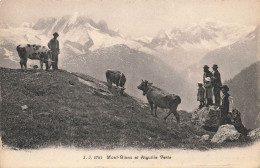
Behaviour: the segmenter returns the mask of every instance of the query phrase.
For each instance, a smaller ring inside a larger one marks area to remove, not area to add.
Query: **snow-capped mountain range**
[[[116,31],[109,29],[105,21],[96,22],[89,18],[84,16],[79,16],[76,14],[72,15],[67,15],[62,17],[56,18],[43,18],[38,20],[35,24],[29,23],[24,23],[19,27],[11,27],[6,24],[2,23],[0,30],[0,50],[2,54],[6,56],[10,54],[5,54],[3,48],[7,48],[6,45],[14,44],[12,45],[16,46],[19,44],[34,44],[47,45],[48,42],[52,37],[53,32],[58,32],[61,38],[59,38],[61,50],[68,50],[72,53],[76,55],[84,54],[88,51],[93,51],[97,49],[108,47],[119,44],[125,44],[131,48],[140,50],[149,53],[154,53],[151,49],[144,47],[139,43],[129,39],[123,37]],[[15,50],[8,50],[11,55],[16,55]],[[60,57],[65,57],[63,53]],[[18,57],[15,61],[19,61]]]
[[[61,60],[66,57],[71,55],[76,56],[102,48],[110,47],[114,45],[124,44],[131,48],[157,57],[176,70],[181,72],[188,67],[197,63],[208,53],[216,49],[227,46],[242,40],[246,36],[255,29],[255,27],[209,20],[204,22],[182,26],[174,27],[168,31],[161,30],[155,37],[124,37],[117,31],[109,29],[105,21],[96,22],[88,17],[79,15],[75,13],[74,15],[68,15],[57,18],[44,18],[40,19],[35,23],[24,23],[18,27],[12,27],[5,23],[1,23],[0,32],[0,42],[1,66],[6,65],[10,65],[14,62],[18,63],[19,59],[15,47],[20,44],[34,44],[47,45],[48,42],[52,37],[53,32],[58,32],[60,35],[59,39],[61,51]]]
[[[197,48],[201,49],[203,48],[211,50],[225,46],[233,43],[237,41],[242,37],[246,35],[256,28],[252,26],[246,26],[238,24],[232,23],[225,23],[218,21],[211,21],[207,21],[173,28],[167,32],[162,30],[147,44],[150,48],[165,49],[182,48],[187,50]]]
[[[202,59],[195,63],[187,67],[182,73],[186,76],[189,81],[198,81],[202,79],[202,67],[205,65],[211,66],[216,63],[219,67],[219,70],[221,74],[222,80],[223,81],[233,78],[237,74],[242,70],[252,64],[260,60],[259,53],[259,25],[255,30],[251,32],[234,43],[211,51],[206,54]]]

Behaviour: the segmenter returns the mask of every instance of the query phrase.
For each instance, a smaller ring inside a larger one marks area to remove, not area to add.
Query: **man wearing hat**
[[[59,41],[57,39],[59,35],[56,31],[53,35],[55,37],[51,39],[48,44],[49,49],[52,51],[52,60],[55,62],[52,64],[53,68],[54,69],[58,69],[58,62],[59,46]]]
[[[233,101],[233,99],[228,92],[229,91],[229,87],[227,85],[223,85],[221,88],[223,94],[222,101],[222,105],[220,106],[221,112],[221,125],[230,124],[234,125],[234,126],[238,132],[244,135],[247,135],[249,131],[242,123],[241,117],[241,113],[235,108]]]
[[[230,94],[227,92],[229,91],[229,87],[227,85],[223,85],[221,88],[222,94],[223,92],[222,101],[222,105],[220,106],[221,112],[221,125],[230,124],[231,122],[229,116],[228,118],[229,114],[230,100],[230,98],[229,100]]]
[[[213,77],[212,76],[213,91],[215,99],[215,105],[218,106],[220,105],[220,92],[222,84],[221,79],[221,78],[220,74],[218,70],[218,67],[215,63],[212,68],[213,68],[213,73],[212,71]]]

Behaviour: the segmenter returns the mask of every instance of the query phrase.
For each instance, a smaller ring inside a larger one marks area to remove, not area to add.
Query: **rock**
[[[210,137],[211,136],[206,134],[202,136],[200,140],[201,141],[208,141]]]
[[[260,138],[260,128],[257,128],[253,130],[248,133],[248,135],[251,139],[255,140]]]
[[[34,65],[33,68],[34,69],[40,68],[37,66],[39,65]]]
[[[42,112],[44,113],[39,113],[39,115],[48,116],[51,114],[47,112]]]
[[[78,77],[79,82],[80,82],[90,87],[92,90],[91,89],[92,94],[98,95],[109,96],[113,96],[113,94],[106,88],[108,87],[100,83],[92,81],[85,80]]]
[[[21,106],[21,107],[23,111],[29,108],[28,107],[27,105],[25,105]]]
[[[30,67],[32,67],[34,69],[38,69],[39,68],[38,65],[30,65]]]
[[[214,128],[218,128],[220,125],[221,113],[220,109],[216,106],[210,106],[208,107],[204,107],[200,109],[195,110],[192,114],[192,123],[205,127]]]
[[[219,127],[217,132],[213,137],[211,140],[211,142],[217,143],[221,143],[225,141],[226,140],[237,140],[239,138],[240,134],[235,128],[233,125],[227,124],[225,125],[223,125]]]
[[[198,148],[201,150],[209,150],[209,148],[205,146],[202,146]]]
[[[71,85],[75,85],[75,82],[70,80],[69,81],[70,86]]]
[[[38,75],[42,73],[41,72],[38,72],[34,73],[34,75]]]

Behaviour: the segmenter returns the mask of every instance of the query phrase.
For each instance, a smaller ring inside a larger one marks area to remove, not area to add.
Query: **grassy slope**
[[[1,134],[3,144],[13,147],[24,148],[35,148],[51,146],[72,146],[88,148],[95,148],[106,149],[123,147],[152,148],[166,148],[175,147],[193,149],[203,149],[219,147],[235,146],[245,144],[244,142],[227,142],[221,145],[213,144],[209,142],[200,142],[198,137],[208,133],[212,138],[213,134],[191,124],[190,120],[191,114],[180,110],[182,124],[178,127],[175,119],[172,115],[165,123],[162,118],[167,114],[162,111],[158,112],[159,117],[155,118],[150,115],[150,109],[135,99],[127,95],[123,96],[117,96],[113,90],[114,96],[105,96],[100,94],[94,89],[78,81],[78,76],[88,81],[93,81],[96,83],[103,83],[85,75],[79,74],[75,75],[65,71],[51,72],[28,70],[24,72],[20,70],[8,69],[0,68],[1,90],[2,97],[1,118]],[[26,104],[29,108],[25,111],[22,111],[21,106]]]

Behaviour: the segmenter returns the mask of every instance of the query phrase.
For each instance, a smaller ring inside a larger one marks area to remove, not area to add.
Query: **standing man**
[[[221,78],[220,74],[218,70],[218,67],[215,63],[212,68],[213,68],[213,73],[212,71],[213,75],[212,79],[213,85],[213,91],[215,99],[215,105],[218,106],[220,105],[220,92],[222,84],[221,79]]]
[[[55,62],[52,64],[53,68],[54,69],[58,69],[58,55],[60,51],[59,50],[59,41],[57,39],[59,35],[56,31],[53,35],[55,37],[53,38],[49,41],[48,46],[51,51],[52,55],[52,60]]]
[[[230,94],[228,93],[229,89],[230,88],[226,85],[223,85],[221,88],[223,94],[222,99],[222,105],[220,106],[221,114],[221,125],[230,124],[231,122],[229,117],[230,103],[233,103],[231,102],[230,101]]]

